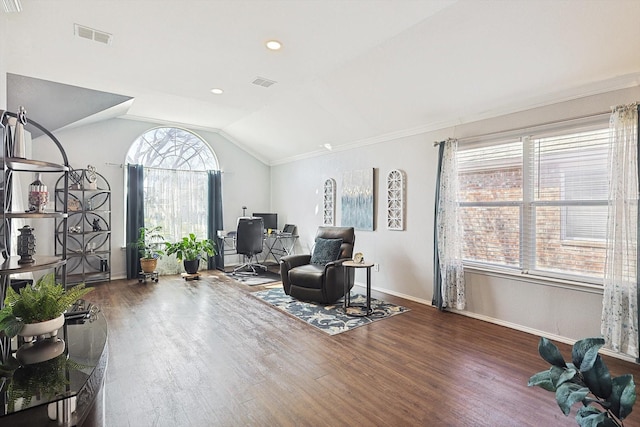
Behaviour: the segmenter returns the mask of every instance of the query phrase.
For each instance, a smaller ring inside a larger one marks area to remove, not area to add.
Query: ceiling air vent
[[[264,87],[269,87],[276,83],[276,81],[271,80],[261,77],[256,77],[252,82],[252,84]]]
[[[74,24],[74,34],[78,37],[94,41],[105,44],[111,44],[112,39],[112,35],[108,33],[90,28],[78,24]]]

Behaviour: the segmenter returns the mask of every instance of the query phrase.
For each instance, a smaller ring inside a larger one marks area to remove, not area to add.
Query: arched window
[[[162,234],[168,242],[175,242],[193,232],[200,239],[211,238],[211,222],[209,217],[211,210],[209,192],[210,181],[209,177],[210,171],[218,170],[218,163],[214,153],[205,141],[195,134],[183,129],[168,127],[159,127],[147,131],[133,142],[126,156],[126,162],[130,165],[141,165],[143,169],[143,195],[144,227],[162,226]],[[183,270],[174,257],[165,257],[158,262],[158,274],[176,274]]]
[[[195,134],[184,129],[169,127],[160,127],[148,131],[135,140],[127,154],[126,163],[131,164],[138,164],[148,168],[158,168],[176,170],[206,171],[218,169],[218,163],[214,153],[204,140]]]

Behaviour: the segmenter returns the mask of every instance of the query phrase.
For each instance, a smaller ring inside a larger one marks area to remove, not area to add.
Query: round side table
[[[368,262],[358,263],[351,261],[346,261],[341,264],[344,268],[344,291],[343,308],[346,315],[360,317],[368,316],[372,313],[371,304],[371,269],[374,265],[374,263]],[[367,280],[366,281],[366,305],[362,306],[351,305],[350,300],[350,290],[349,269],[359,269],[362,268],[366,269]],[[359,312],[350,311],[349,308],[362,308]]]

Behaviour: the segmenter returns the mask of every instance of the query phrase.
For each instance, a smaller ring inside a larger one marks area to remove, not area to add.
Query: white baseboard
[[[377,287],[372,286],[372,290],[398,297],[415,302],[426,305],[431,306],[431,302],[426,300],[394,291],[388,289]],[[366,284],[356,282],[353,286],[361,287],[363,292],[366,291]]]
[[[463,310],[449,309],[448,311],[468,317],[527,333],[535,336],[542,337],[569,345],[573,345],[577,340],[528,327],[499,319],[484,315]],[[395,296],[429,306],[433,307],[430,301],[424,300],[386,289],[372,286],[372,290]],[[605,355],[630,362],[637,363],[635,358],[625,354],[619,353],[601,347],[600,352]],[[356,283],[354,285],[366,290],[366,284]]]

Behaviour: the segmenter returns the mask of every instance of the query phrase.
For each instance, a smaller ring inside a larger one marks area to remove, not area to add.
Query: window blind
[[[523,199],[522,142],[512,140],[493,145],[459,150],[458,157],[458,167],[460,195],[460,211],[464,232],[464,241],[463,252],[465,259],[476,262],[517,268],[521,265],[520,236],[522,203]]]
[[[530,170],[529,181],[532,187],[533,200],[527,204],[527,212],[530,216],[532,232],[525,241],[525,255],[529,270],[544,271],[551,273],[584,276],[602,279],[604,268],[608,189],[607,159],[608,155],[608,128],[564,133],[555,135],[529,139],[525,142],[530,144],[532,166]]]
[[[461,216],[465,234],[463,254],[466,261],[520,270],[524,273],[573,279],[597,283],[602,281],[604,265],[608,190],[607,158],[608,154],[608,126],[602,121],[595,126],[570,128],[520,136],[507,141],[485,142],[480,146],[461,146],[458,156]]]

